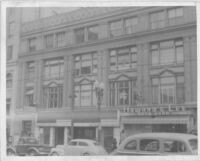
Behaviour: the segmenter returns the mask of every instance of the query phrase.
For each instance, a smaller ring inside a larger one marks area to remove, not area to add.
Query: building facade
[[[59,144],[63,144],[70,138],[82,138],[97,139],[103,146],[108,146],[110,140],[114,137],[118,143],[126,137],[135,133],[160,131],[167,132],[189,132],[197,127],[197,58],[196,25],[196,7],[185,7],[163,7],[99,7],[83,8],[66,14],[62,14],[22,24],[21,30],[18,75],[17,96],[15,130],[15,135],[34,135],[39,138],[42,143],[54,146]],[[103,97],[99,108],[97,104],[97,99],[94,85],[96,81],[103,83],[104,87]]]

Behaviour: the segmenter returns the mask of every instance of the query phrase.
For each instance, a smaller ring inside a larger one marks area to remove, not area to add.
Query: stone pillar
[[[104,93],[102,103],[102,109],[103,107],[105,108],[109,106],[109,86],[108,73],[109,67],[108,62],[109,58],[109,54],[107,50],[102,50],[104,51],[100,51],[101,55],[101,70],[100,74],[101,72],[100,81],[102,81],[104,84]]]
[[[68,127],[65,127],[64,130],[64,144],[67,145],[69,141],[68,136],[69,138],[68,134],[69,136],[69,131]]]
[[[192,101],[192,86],[191,77],[192,79],[191,74],[192,74],[191,69],[191,51],[190,46],[191,48],[190,39],[189,37],[185,37],[184,40],[184,69],[185,85],[185,100],[186,104],[188,101],[188,103]]]
[[[50,146],[54,146],[55,144],[55,128],[54,127],[50,127],[50,142],[49,140]]]

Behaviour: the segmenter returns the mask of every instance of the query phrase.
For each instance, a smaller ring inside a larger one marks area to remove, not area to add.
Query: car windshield
[[[37,144],[38,143],[36,139],[34,138],[29,138],[26,140],[27,144]]]
[[[191,145],[192,150],[197,150],[197,139],[190,139],[189,141],[190,147]]]

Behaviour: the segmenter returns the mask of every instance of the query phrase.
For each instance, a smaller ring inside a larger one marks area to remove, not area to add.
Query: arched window
[[[6,76],[6,87],[8,88],[12,88],[12,85],[13,77],[11,73],[8,73]]]

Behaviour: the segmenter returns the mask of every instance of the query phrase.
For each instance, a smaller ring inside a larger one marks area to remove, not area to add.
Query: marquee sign
[[[121,109],[120,110],[120,114],[121,116],[125,114],[125,115],[130,114],[128,115],[143,116],[158,116],[173,115],[182,114],[186,114],[187,112],[184,106],[169,105],[169,106],[150,107],[146,106],[148,107],[143,106],[139,107],[125,107]]]

